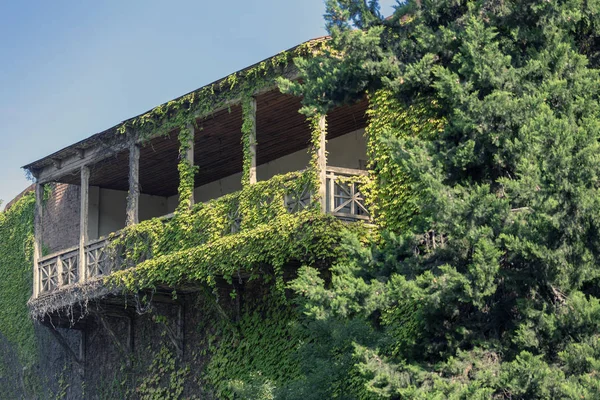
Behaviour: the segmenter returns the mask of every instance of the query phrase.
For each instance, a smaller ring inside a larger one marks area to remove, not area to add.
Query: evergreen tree
[[[304,96],[305,112],[325,112],[334,105],[354,101],[368,92],[371,100],[371,145],[383,143],[389,157],[374,158],[371,168],[377,171],[390,164],[403,179],[385,183],[399,186],[375,191],[382,198],[410,193],[410,212],[395,212],[403,205],[393,201],[384,202],[382,241],[368,249],[350,236],[345,244],[351,260],[333,268],[327,281],[317,270],[306,266],[290,287],[297,292],[306,316],[305,327],[313,339],[304,347],[305,376],[280,391],[281,398],[600,398],[600,71],[600,3],[595,1],[419,0],[399,4],[390,19],[380,15],[377,0],[328,0],[325,19],[332,39],[322,55],[298,63],[304,78],[302,83],[281,82],[284,89]],[[415,125],[428,132],[415,132]]]

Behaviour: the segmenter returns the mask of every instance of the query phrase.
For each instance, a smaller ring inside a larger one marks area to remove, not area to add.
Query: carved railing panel
[[[284,197],[284,203],[286,208],[288,212],[293,213],[301,211],[309,207],[311,203],[312,197],[310,182],[307,181],[304,185],[298,188],[294,188],[288,193]]]
[[[239,232],[241,228],[241,212],[239,202],[235,202],[230,209],[227,214],[227,222],[226,227],[224,233],[225,235],[229,234],[233,234]]]
[[[90,278],[109,275],[111,271],[111,264],[109,259],[107,250],[108,240],[103,240],[87,246],[85,251],[86,259],[87,277]]]
[[[366,206],[365,198],[361,190],[362,181],[356,177],[362,176],[366,176],[367,172],[362,170],[357,170],[344,168],[328,167],[326,176],[327,178],[327,212],[339,218],[346,220],[370,220],[371,216]]]
[[[75,250],[60,256],[62,267],[62,271],[61,275],[62,279],[61,284],[66,285],[77,283],[79,278],[79,250]]]
[[[40,277],[40,293],[46,293],[51,292],[57,289],[59,285],[58,264],[59,261],[58,257],[54,257],[41,261],[39,265]]]

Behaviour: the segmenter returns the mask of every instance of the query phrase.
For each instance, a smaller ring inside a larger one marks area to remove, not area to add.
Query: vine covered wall
[[[33,218],[35,202],[35,198],[32,191],[24,196],[5,212],[0,213],[0,267],[0,333],[5,339],[13,344],[20,362],[28,365],[35,357],[36,345],[33,333],[33,323],[28,317],[27,302],[31,294],[32,287],[33,247]]]
[[[30,318],[27,303],[32,293],[33,240],[33,228],[35,201],[34,193],[30,191],[17,200],[7,209],[0,213],[0,389],[0,399],[39,398],[50,398],[60,391],[60,375],[72,371],[65,368],[65,355],[45,332]],[[58,369],[49,367],[58,365],[62,366]]]

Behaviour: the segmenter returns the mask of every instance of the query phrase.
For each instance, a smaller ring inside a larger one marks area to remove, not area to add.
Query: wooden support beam
[[[140,194],[139,175],[140,146],[134,143],[130,145],[129,152],[129,190],[127,198],[126,223],[126,227],[139,223],[139,198]]]
[[[193,124],[189,124],[187,127],[190,133],[190,138],[188,144],[188,148],[186,154],[186,158],[190,165],[194,166],[194,153],[195,131],[195,127]],[[189,200],[189,208],[193,207],[194,203],[194,191],[193,189],[191,193],[191,197]]]
[[[35,187],[35,198],[34,231],[34,256],[33,279],[33,298],[37,298],[41,289],[39,265],[39,260],[42,256],[42,250],[43,246],[42,239],[42,232],[43,204],[44,184],[37,183]]]
[[[256,119],[257,105],[255,96],[250,99],[250,113],[247,117],[251,119],[252,123],[252,129],[249,135],[249,154],[250,158],[249,179],[249,184],[255,184],[257,181],[257,142]]]
[[[135,341],[134,324],[134,314],[133,314],[129,316],[128,321],[128,346],[131,353],[133,354],[134,350]]]
[[[52,162],[54,166],[57,170],[60,170],[62,167],[62,163],[63,163],[62,159],[52,159]]]
[[[83,378],[84,372],[84,360],[77,355],[71,348],[67,341],[58,330],[53,327],[47,327],[51,333],[55,338],[59,344],[65,351],[66,354],[76,363],[79,368],[79,373]]]
[[[183,305],[179,304],[178,309],[177,319],[175,329],[173,329],[169,326],[168,321],[163,324],[165,331],[166,335],[171,341],[179,358],[179,359],[183,359],[184,351],[184,342],[183,338],[184,334],[183,330],[184,328],[184,312]]]
[[[326,115],[321,115],[318,125],[319,133],[319,143],[317,151],[317,158],[319,178],[318,196],[321,204],[321,209],[324,214],[327,210],[326,185],[326,169],[327,163],[326,140],[327,127],[326,122]]]
[[[103,327],[107,332],[117,347],[119,351],[126,359],[127,364],[130,365],[132,359],[129,357],[129,353],[128,349],[124,346],[103,316],[99,313],[97,316]],[[129,335],[128,340],[129,342]]]
[[[82,329],[80,332],[79,351],[79,356],[80,366],[82,370],[81,372],[81,376],[85,379],[85,370],[86,358],[87,336],[86,329]]]
[[[88,219],[89,197],[89,185],[90,171],[87,166],[82,166],[81,170],[80,211],[80,230],[79,253],[79,282],[86,282],[86,262],[87,264],[85,248],[88,241]]]

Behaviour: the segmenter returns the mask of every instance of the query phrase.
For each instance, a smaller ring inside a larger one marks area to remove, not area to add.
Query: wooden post
[[[33,278],[33,298],[37,298],[40,292],[41,287],[40,282],[39,260],[42,256],[42,231],[43,203],[44,185],[39,183],[35,184],[35,197],[36,201],[35,205],[34,224],[34,255]]]
[[[134,143],[130,145],[129,166],[129,190],[127,198],[126,223],[126,226],[130,226],[139,223],[139,197],[140,193],[139,182],[139,170],[140,146]]]
[[[321,204],[321,209],[324,214],[327,210],[326,187],[326,168],[327,164],[326,141],[326,115],[321,115],[319,119],[318,128],[319,126],[319,146],[317,150],[317,157],[319,177],[319,181],[318,196],[320,200]]]
[[[89,182],[90,172],[88,166],[82,166],[81,169],[80,212],[80,231],[79,254],[79,282],[86,282],[86,266],[87,262],[86,257],[85,247],[88,241],[88,217],[89,195]]]
[[[256,138],[257,134],[256,127],[256,117],[257,107],[256,98],[252,97],[250,100],[250,115],[248,115],[252,122],[252,129],[249,135],[249,154],[250,158],[249,179],[249,184],[255,184],[257,181],[257,142]]]
[[[63,271],[64,265],[63,267],[62,257],[59,255],[57,258],[57,262],[56,266],[57,270],[57,282],[58,288],[60,288],[64,285],[63,276]]]
[[[187,127],[190,133],[190,138],[188,144],[188,148],[186,153],[186,157],[190,165],[194,166],[194,152],[195,132],[195,128],[193,124],[189,124]],[[193,207],[194,203],[194,192],[193,187],[191,193],[191,197],[189,200],[189,208]]]

